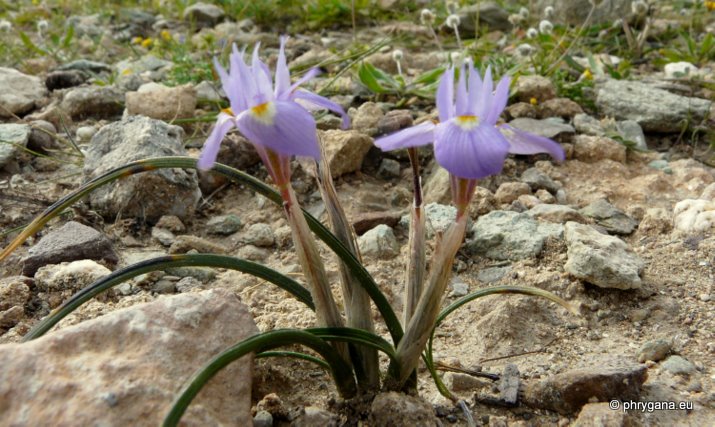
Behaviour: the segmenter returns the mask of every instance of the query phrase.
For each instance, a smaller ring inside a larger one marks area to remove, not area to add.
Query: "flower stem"
[[[408,324],[413,314],[423,290],[426,260],[425,259],[425,218],[422,206],[422,194],[418,155],[415,148],[408,148],[408,152],[413,171],[413,184],[414,202],[411,213],[408,246],[409,250],[409,254],[406,271],[406,286],[403,313],[403,325]]]

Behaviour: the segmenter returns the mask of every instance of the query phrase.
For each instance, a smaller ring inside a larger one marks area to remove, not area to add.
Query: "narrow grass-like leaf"
[[[297,282],[290,278],[281,274],[274,270],[256,263],[229,256],[212,254],[183,254],[155,258],[137,263],[118,270],[82,289],[57,308],[28,332],[24,337],[22,341],[29,341],[43,335],[65,317],[84,303],[97,295],[134,277],[153,271],[159,271],[169,268],[192,266],[200,266],[232,269],[256,276],[274,284],[290,293],[313,310],[314,305],[309,292]]]
[[[232,362],[252,352],[261,352],[288,345],[299,344],[310,348],[319,353],[330,367],[339,393],[346,398],[354,396],[357,390],[351,369],[341,357],[327,342],[310,332],[299,330],[274,330],[251,337],[237,344],[213,358],[211,361],[194,374],[171,405],[171,409],[163,421],[162,426],[167,427],[177,426],[182,416],[191,402],[207,382],[221,370]]]
[[[189,157],[160,157],[136,161],[114,169],[89,181],[76,190],[54,203],[28,225],[0,254],[0,262],[29,237],[33,235],[60,212],[82,199],[86,195],[95,189],[119,179],[139,173],[165,168],[183,168],[196,169],[197,159]],[[310,229],[346,264],[352,273],[370,296],[385,321],[394,343],[398,343],[402,337],[403,333],[402,326],[387,299],[365,268],[345,246],[319,221],[307,212],[303,211]],[[225,165],[216,163],[212,171],[237,182],[243,183],[276,204],[282,204],[282,198],[274,189],[257,179],[245,173]]]
[[[379,336],[360,329],[343,327],[344,328],[308,328],[307,331],[327,341],[338,341],[354,343],[369,346],[385,353],[392,361],[396,361],[395,358],[396,354],[395,349],[389,342]]]
[[[24,46],[31,51],[35,52],[37,54],[44,56],[50,56],[49,52],[46,51],[40,48],[34,43],[32,41],[27,34],[22,31],[18,31],[18,34]]]
[[[330,370],[330,365],[326,362],[319,358],[305,353],[289,351],[265,351],[255,355],[256,359],[262,358],[275,357],[289,357],[308,361],[318,365],[326,370]]]

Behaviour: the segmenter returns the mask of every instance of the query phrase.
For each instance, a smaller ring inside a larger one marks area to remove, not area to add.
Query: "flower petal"
[[[384,137],[379,138],[373,143],[383,151],[389,151],[403,148],[421,146],[434,142],[434,130],[436,125],[429,120],[418,125],[413,126]]]
[[[217,121],[212,131],[203,146],[197,165],[200,170],[210,170],[216,160],[220,145],[223,139],[230,129],[235,126],[233,119],[233,117],[225,113],[220,113],[218,116]]]
[[[231,76],[237,80],[238,80],[245,104],[246,108],[249,108],[259,104],[256,98],[258,94],[258,88],[256,87],[256,83],[251,71],[245,62],[243,58],[245,51],[238,52],[235,43],[232,47],[232,53],[230,57],[231,67]],[[235,115],[240,112],[234,111]]]
[[[273,89],[270,77],[270,71],[266,64],[261,61],[258,54],[260,46],[260,41],[255,45],[252,57],[252,68],[253,76],[257,90],[256,103],[260,105],[266,102],[271,102],[274,98]]]
[[[445,122],[454,117],[454,68],[450,66],[442,75],[436,94],[436,104],[441,122]]]
[[[467,81],[466,80],[467,66],[460,67],[460,73],[456,93],[456,115],[459,116],[467,115],[469,107],[468,104]]]
[[[231,77],[214,56],[213,61],[214,67],[219,76],[225,93],[229,100],[232,111],[239,112],[246,108],[239,86],[239,81],[236,79]]]
[[[475,70],[474,66],[472,61],[470,59],[469,64],[469,73],[468,96],[468,115],[476,115],[476,107],[478,102],[479,96],[482,90],[483,83],[479,72]]]
[[[492,99],[491,105],[486,115],[483,119],[483,123],[493,125],[496,123],[507,104],[509,93],[510,78],[508,76],[504,76],[499,82]]]
[[[481,89],[479,93],[475,112],[477,116],[483,119],[487,115],[490,110],[492,103],[493,82],[492,77],[491,68],[492,67],[488,66],[486,71],[484,77]]]
[[[308,71],[291,86],[287,94],[282,95],[287,95],[293,92],[302,84],[312,79],[321,73],[320,68],[313,68]]]
[[[306,101],[310,104],[318,107],[327,109],[332,112],[336,113],[342,117],[342,128],[347,129],[350,125],[350,118],[341,106],[325,97],[303,90],[297,90],[292,94],[291,99],[298,99]]]
[[[506,139],[510,145],[509,150],[510,153],[528,155],[540,153],[548,153],[556,160],[560,162],[564,161],[565,157],[564,151],[560,145],[553,140],[526,132],[515,128],[506,124],[496,127]]]
[[[291,101],[273,101],[271,108],[275,108],[273,116],[257,120],[252,111],[248,110],[239,115],[236,120],[236,125],[243,135],[253,143],[265,146],[281,154],[312,157],[317,159],[321,156],[317,138],[316,124],[311,114],[299,105]]]
[[[479,125],[469,130],[463,129],[452,120],[438,125],[435,131],[435,142],[434,151],[437,162],[449,172],[458,177],[468,179],[479,179],[501,172],[506,157],[509,149],[509,145],[502,135],[492,126]]]
[[[290,73],[287,65],[287,61],[285,53],[285,45],[288,38],[287,36],[281,36],[280,41],[280,46],[275,75],[275,95],[277,99],[280,99],[282,93],[289,90],[290,86]]]

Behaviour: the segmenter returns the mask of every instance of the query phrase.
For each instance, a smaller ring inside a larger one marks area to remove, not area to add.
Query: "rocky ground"
[[[519,2],[488,3],[460,9],[462,37],[479,62],[483,46],[493,46],[492,59],[505,58],[521,66],[503,121],[562,143],[568,160],[556,165],[546,155],[510,157],[502,174],[482,181],[472,205],[468,236],[458,256],[445,304],[480,288],[501,284],[530,285],[556,293],[580,309],[578,317],[546,301],[520,296],[493,296],[471,303],[449,317],[436,332],[435,351],[449,388],[466,401],[477,425],[711,425],[715,419],[715,157],[712,53],[696,66],[641,60],[626,79],[602,70],[615,60],[577,43],[569,54],[587,67],[566,85],[562,77],[543,77],[520,51],[530,22],[538,26],[545,2],[534,5],[527,23],[515,21]],[[18,344],[26,331],[78,290],[118,268],[161,255],[194,251],[228,254],[256,261],[303,280],[282,210],[263,197],[216,175],[170,169],[136,175],[99,189],[55,219],[0,264],[0,411],[11,414],[11,424],[42,424],[60,403],[74,409],[56,421],[68,425],[80,415],[114,421],[158,423],[161,415],[146,407],[165,407],[190,372],[217,351],[256,331],[282,328],[310,327],[315,317],[302,304],[257,278],[229,270],[186,267],[151,273],[123,283],[77,310],[40,341]],[[217,80],[176,83],[177,71],[186,65],[170,59],[161,42],[198,45],[217,39],[250,46],[261,40],[263,56],[273,65],[278,43],[274,27],[246,19],[236,20],[219,7],[191,7],[173,18],[135,10],[108,21],[106,15],[72,15],[78,48],[72,61],[57,55],[35,55],[0,67],[0,141],[0,195],[1,246],[5,247],[41,211],[88,180],[127,162],[149,157],[198,154],[222,98]],[[343,132],[336,116],[319,113],[317,120],[341,201],[358,234],[366,266],[397,311],[401,311],[412,173],[405,153],[383,153],[371,144],[375,137],[434,113],[433,101],[412,93],[373,94],[361,81],[347,53],[357,45],[372,46],[387,33],[396,36],[382,48],[367,53],[364,60],[394,75],[398,72],[392,49],[404,51],[399,70],[410,78],[447,63],[425,25],[394,21],[362,23],[354,43],[349,26],[294,36],[286,47],[291,69],[300,70],[319,63],[328,72],[310,84],[350,110],[352,129]],[[254,425],[325,425],[342,420],[354,425],[359,417],[341,406],[328,374],[314,365],[290,359],[259,359],[252,372],[249,360],[215,381],[186,417],[198,425],[245,425],[253,415]],[[438,394],[427,372],[419,372],[420,400],[387,394],[372,402],[371,425],[468,425],[464,413]],[[427,150],[421,152],[430,235],[442,232],[453,218],[448,176]],[[649,10],[647,24],[652,30],[644,45],[664,49],[661,41],[672,28],[687,29],[690,11],[664,1]],[[267,175],[249,143],[238,134],[227,136],[218,160],[264,179]],[[293,183],[302,204],[316,217],[325,219],[325,210],[307,162],[293,161]],[[607,0],[593,10],[592,26],[630,14],[630,1]],[[613,410],[605,403],[615,399],[627,402],[686,402],[687,410]],[[578,2],[557,2],[555,24],[584,22]],[[322,246],[328,272],[339,295],[339,273],[335,258]],[[701,5],[704,21],[696,39],[715,32],[712,13]],[[458,49],[453,35],[435,24],[445,48]],[[252,393],[227,382],[231,374],[253,382]],[[483,36],[474,42],[474,13],[479,7]],[[17,34],[5,31],[0,36],[10,46]],[[195,56],[206,63],[216,50]],[[474,372],[500,374],[497,381]],[[379,333],[388,334],[375,312]],[[633,31],[646,25],[640,17]],[[138,380],[113,381],[125,375]],[[172,349],[171,358],[157,348]]]

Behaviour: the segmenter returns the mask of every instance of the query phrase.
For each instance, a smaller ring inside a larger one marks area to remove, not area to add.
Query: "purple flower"
[[[325,108],[342,115],[344,128],[349,125],[349,118],[340,106],[326,98],[298,88],[301,84],[313,78],[320,72],[316,69],[312,69],[292,85],[285,55],[285,45],[287,37],[281,37],[280,48],[273,85],[269,68],[258,57],[259,43],[255,47],[250,68],[243,59],[245,51],[239,52],[233,44],[228,73],[214,57],[214,64],[230,103],[230,108],[223,110],[218,116],[217,121],[205,144],[198,162],[198,168],[205,170],[210,169],[216,159],[221,142],[228,131],[235,127],[254,145],[265,162],[268,156],[266,150],[277,153],[279,157],[302,156],[312,157],[318,159],[320,155],[315,122],[311,114],[303,105],[310,107]]]
[[[548,153],[558,161],[564,160],[564,153],[560,145],[549,139],[521,131],[505,124],[497,127],[497,121],[507,104],[510,80],[506,75],[498,83],[495,90],[490,67],[486,72],[483,80],[470,61],[468,67],[462,67],[455,93],[454,80],[454,68],[450,67],[442,76],[436,95],[436,102],[439,114],[440,124],[426,122],[376,140],[375,144],[384,151],[417,146],[433,143],[436,161],[455,177],[466,179],[478,179],[500,173],[508,153],[521,154]]]

